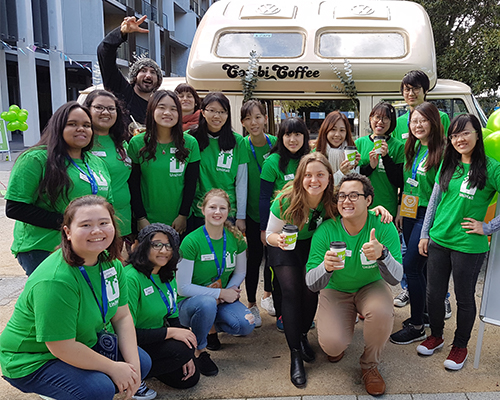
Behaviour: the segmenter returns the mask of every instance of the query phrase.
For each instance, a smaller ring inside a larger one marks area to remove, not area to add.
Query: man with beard
[[[137,20],[134,16],[131,17],[125,17],[121,25],[109,33],[98,46],[97,51],[98,59],[104,86],[106,90],[113,92],[119,98],[124,101],[129,112],[138,123],[144,124],[145,120],[147,106],[150,95],[160,87],[163,78],[161,70],[157,63],[151,59],[141,57],[129,68],[129,80],[125,79],[119,70],[116,63],[116,53],[119,46],[126,41],[129,33],[137,32],[146,34],[148,30],[140,27],[141,23],[146,19],[146,15]]]

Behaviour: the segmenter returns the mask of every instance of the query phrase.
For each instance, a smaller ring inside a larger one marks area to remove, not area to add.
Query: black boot
[[[306,385],[306,375],[300,349],[292,349],[291,352],[291,361],[290,372],[291,382],[298,388],[304,388]]]
[[[301,347],[301,353],[303,361],[307,362],[309,363],[314,361],[315,359],[315,353],[311,347],[308,340],[307,335],[307,333],[303,334],[302,333],[300,345]]]

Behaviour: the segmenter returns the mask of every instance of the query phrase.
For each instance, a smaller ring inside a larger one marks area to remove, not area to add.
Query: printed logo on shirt
[[[101,157],[105,157],[107,156],[105,151],[92,151],[91,153],[96,156]]]
[[[108,183],[106,179],[102,174],[102,172],[99,172],[98,174],[94,171],[92,171],[95,179],[98,186],[99,190],[103,191],[107,191],[108,189]],[[81,173],[80,174],[80,179],[88,183],[90,183],[89,179],[88,178],[85,174]]]
[[[381,170],[385,172],[385,167],[383,163],[382,156],[380,156],[378,164],[378,169]]]
[[[468,188],[469,182],[469,175],[467,175],[464,179],[462,183],[460,188],[460,192],[459,196],[471,200],[473,200],[477,189],[476,187],[470,188]]]
[[[269,151],[268,153],[267,153],[263,155],[263,159],[265,160],[269,157],[270,153]]]
[[[170,177],[179,177],[183,174],[185,166],[185,162],[180,162],[175,156],[171,156],[170,161]]]
[[[360,259],[362,266],[363,269],[369,269],[373,268],[378,267],[378,265],[376,261],[368,260],[362,249],[360,249]]]
[[[116,271],[114,267],[103,271],[103,276],[105,280],[107,297],[108,297],[108,306],[111,307],[117,306],[120,293],[119,288],[119,284]]]
[[[426,165],[427,156],[425,156],[421,161],[418,166],[417,170],[417,174],[420,175],[426,175],[426,168],[425,163]]]
[[[218,157],[217,164],[217,171],[226,172],[230,172],[231,167],[233,158],[233,149],[226,151],[221,150]]]
[[[173,293],[173,297],[172,295],[170,291],[171,290],[167,290],[168,301],[170,305],[172,305],[176,302],[177,298],[177,292],[175,288],[172,288]]]
[[[226,270],[234,270],[236,265],[236,252],[230,253],[231,252],[226,252]]]

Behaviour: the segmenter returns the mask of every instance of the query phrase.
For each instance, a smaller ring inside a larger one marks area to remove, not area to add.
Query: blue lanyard
[[[262,168],[258,162],[254,146],[249,135],[248,138],[249,143],[251,148],[252,153],[259,169],[259,172],[262,172]],[[264,135],[266,139],[270,149],[272,148],[272,144],[268,136],[266,135]]]
[[[101,313],[104,325],[106,325],[106,321],[105,317],[107,313],[108,307],[108,300],[107,295],[106,286],[101,265],[99,266],[100,270],[101,284],[102,299],[103,305],[100,304],[93,287],[87,272],[83,266],[79,266],[79,270],[80,270],[82,274],[90,288],[93,294],[98,306]]]
[[[92,194],[95,195],[98,193],[98,186],[95,178],[92,171],[87,163],[83,160],[84,163],[87,169],[88,173],[87,173],[78,166],[73,159],[68,156],[68,158],[73,165],[82,173],[87,177],[90,183],[91,187]]]
[[[173,300],[173,311],[171,311],[170,304],[168,300],[163,292],[153,279],[152,275],[150,275],[150,279],[159,292],[161,297],[167,308],[167,316],[169,316],[173,314],[177,311],[176,301],[174,292],[171,286],[167,281],[166,285],[168,290]]]
[[[409,129],[410,121],[410,116],[411,112],[409,111],[408,110],[407,122],[407,126]]]
[[[413,162],[412,171],[412,179],[416,180],[417,171],[419,167],[424,161],[428,153],[428,148],[423,156],[423,157],[419,163],[417,163],[419,153],[422,146],[421,143],[418,148],[418,150]]]
[[[222,264],[222,268],[220,265],[218,258],[216,254],[212,243],[205,226],[203,226],[203,230],[207,241],[211,251],[214,256],[214,260],[217,268],[218,275],[214,282],[218,280],[221,276],[223,273],[225,269],[226,259],[225,255],[226,253],[226,241],[227,243],[226,233],[224,229],[223,232],[223,245]]]

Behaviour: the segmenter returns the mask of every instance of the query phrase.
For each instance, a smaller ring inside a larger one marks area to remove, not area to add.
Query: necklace
[[[166,153],[165,149],[168,147],[169,143],[163,144],[165,143],[158,143],[158,145],[160,149],[161,150],[163,155],[167,154]]]

